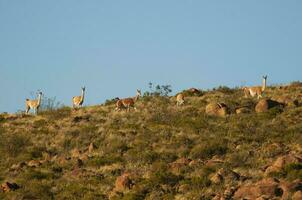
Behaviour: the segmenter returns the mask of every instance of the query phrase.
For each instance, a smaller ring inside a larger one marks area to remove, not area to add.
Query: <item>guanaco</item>
[[[85,91],[85,87],[82,87],[81,90],[81,94],[80,96],[76,96],[72,98],[73,108],[76,108],[81,107],[84,101]]]
[[[244,93],[245,93],[245,97],[249,97],[247,96],[249,95],[253,97],[257,95],[257,99],[262,98],[262,94],[263,94],[266,88],[267,78],[267,76],[263,76],[262,85],[262,86],[247,87],[243,87]]]
[[[184,96],[182,93],[179,93],[176,98],[177,104],[176,102],[177,106],[179,106],[183,105],[185,101]]]
[[[131,107],[133,107],[136,111],[136,107],[134,105],[137,100],[138,100],[141,95],[141,91],[137,89],[136,96],[131,98],[132,97],[128,98],[120,99],[116,102],[116,106],[115,110],[119,111],[123,108],[126,108],[127,110],[127,112],[129,112]]]
[[[38,114],[38,111],[41,104],[42,92],[39,92],[38,94],[38,98],[33,100],[27,99],[26,100],[26,113],[27,115],[30,109],[33,109],[36,115]]]

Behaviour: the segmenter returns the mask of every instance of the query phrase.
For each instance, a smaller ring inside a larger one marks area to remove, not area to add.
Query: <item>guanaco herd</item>
[[[126,98],[122,99],[116,98],[117,101],[115,110],[120,111],[121,109],[125,109],[129,112],[132,107],[135,111],[136,110],[135,103],[141,96],[141,91],[137,89],[135,97]],[[249,96],[253,97],[257,96],[258,99],[261,98],[266,88],[267,80],[267,76],[263,76],[262,82],[262,86],[246,87],[241,88],[244,92],[246,98]],[[37,115],[41,104],[42,97],[42,93],[41,90],[38,94],[38,95],[37,99],[32,100],[28,99],[26,99],[26,108],[25,113],[28,114],[30,109],[34,110],[35,115],[36,113]],[[85,87],[81,87],[81,95],[79,96],[74,96],[72,99],[72,105],[73,109],[76,109],[81,108],[84,102],[85,92]],[[185,102],[185,96],[183,93],[179,93],[176,97],[176,105],[179,106],[183,105]],[[198,89],[192,88],[189,90],[194,93],[199,91]]]

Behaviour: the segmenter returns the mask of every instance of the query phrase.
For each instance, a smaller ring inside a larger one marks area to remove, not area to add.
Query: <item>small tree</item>
[[[149,90],[151,90],[146,92],[145,91],[144,96],[167,96],[172,92],[171,85],[155,85],[151,82],[149,82]]]

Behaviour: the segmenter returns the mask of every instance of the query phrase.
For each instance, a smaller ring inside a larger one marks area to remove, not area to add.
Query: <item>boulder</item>
[[[214,116],[218,116],[223,117],[227,115],[228,113],[229,115],[229,108],[223,103],[211,103],[206,106],[206,114]]]
[[[302,198],[302,191],[298,191],[294,193],[292,197],[292,200],[301,200]]]
[[[291,154],[287,155],[286,155],[278,157],[272,165],[267,168],[265,172],[267,175],[274,172],[280,172],[286,165],[290,164],[294,164],[302,163],[302,158],[300,158]]]
[[[266,112],[270,109],[274,108],[275,107],[281,106],[283,105],[278,102],[270,99],[261,99],[257,104],[255,108],[255,111],[258,113]]]
[[[244,185],[240,187],[239,188],[234,194],[233,198],[234,200],[245,199],[255,199],[263,197],[270,199],[272,199],[275,197],[282,197],[283,192],[281,188],[279,186],[279,181],[275,179],[271,178],[267,178],[260,181],[254,184]]]

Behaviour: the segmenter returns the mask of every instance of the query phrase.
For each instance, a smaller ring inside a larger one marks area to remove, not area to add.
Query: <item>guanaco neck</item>
[[[38,106],[40,106],[41,102],[41,96],[42,96],[39,92],[38,99]]]
[[[263,78],[262,85],[262,90],[263,92],[266,88],[266,80],[267,79]]]
[[[136,102],[138,100],[140,95],[137,95],[133,98],[134,102]]]
[[[83,89],[82,88],[81,97],[81,102],[83,102],[85,93]]]

